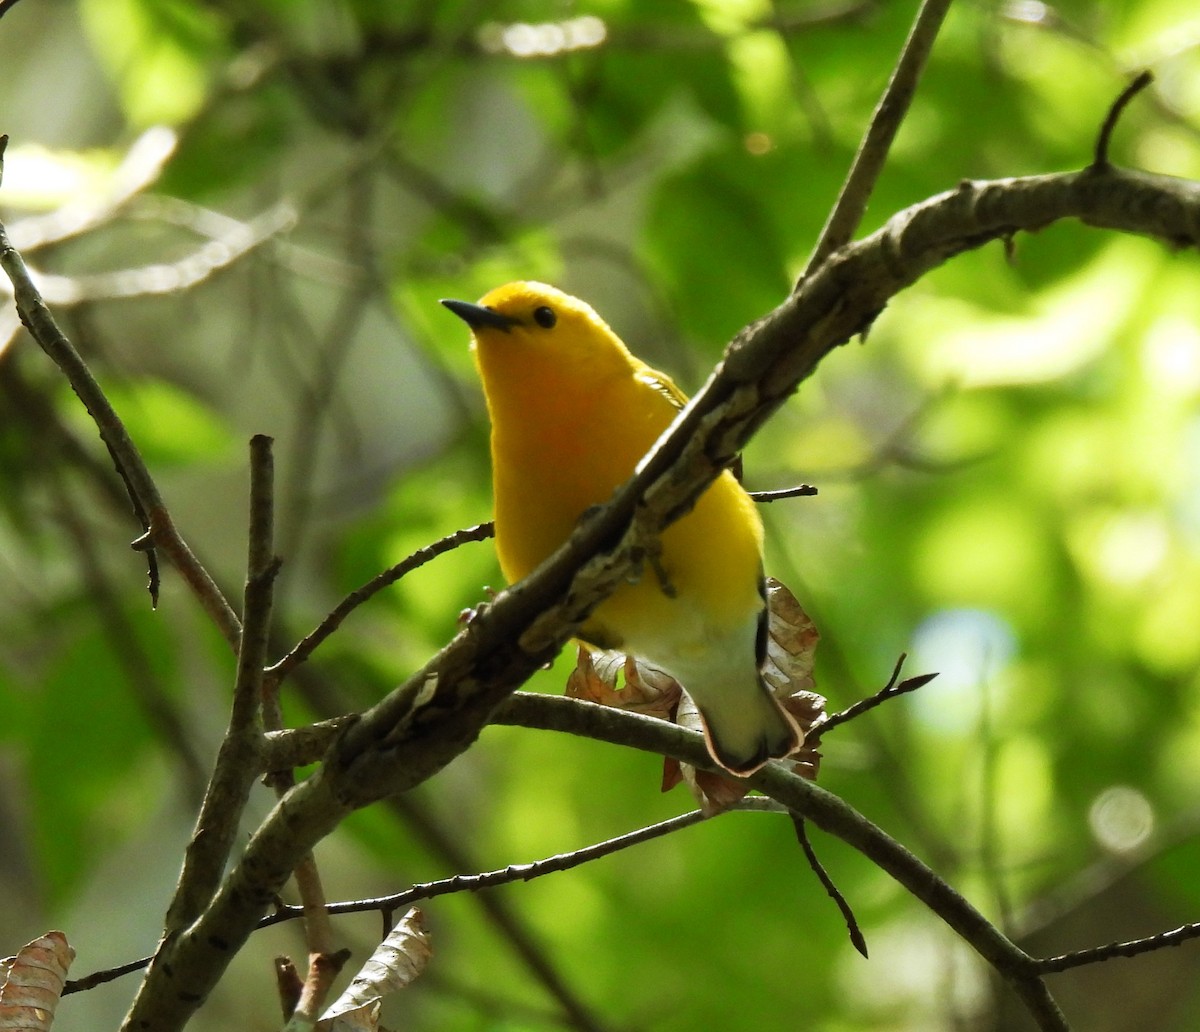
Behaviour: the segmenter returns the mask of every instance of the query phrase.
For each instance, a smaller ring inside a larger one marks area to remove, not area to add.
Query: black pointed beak
[[[442,299],[440,303],[463,320],[471,329],[484,328],[492,328],[508,332],[518,321],[491,308],[465,301],[450,299]]]

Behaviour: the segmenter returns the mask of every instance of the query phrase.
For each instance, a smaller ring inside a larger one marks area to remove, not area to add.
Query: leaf
[[[413,906],[377,948],[344,992],[322,1015],[321,1022],[332,1021],[331,1032],[355,1032],[378,1029],[378,1017],[384,997],[406,987],[423,972],[431,955],[431,946],[421,910]]]
[[[812,689],[816,683],[813,674],[816,645],[820,636],[814,624],[790,590],[775,578],[766,578],[766,592],[769,615],[767,655],[762,671],[764,678],[776,694],[783,694],[788,687],[793,691]]]
[[[56,1007],[64,986],[68,969],[76,954],[61,931],[50,931],[22,948],[16,956],[1,962],[6,968],[6,979],[0,987],[0,1027],[11,1032],[47,1032],[52,1025]]]
[[[565,690],[567,696],[671,720],[682,694],[679,683],[667,673],[636,658],[617,652],[598,651],[581,644],[578,649],[576,668],[569,675]],[[618,686],[623,674],[624,686]]]

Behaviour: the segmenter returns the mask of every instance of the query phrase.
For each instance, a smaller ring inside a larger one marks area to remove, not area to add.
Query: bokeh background
[[[695,390],[735,331],[779,302],[802,267],[911,21],[916,4],[866,0],[380,2],[373,0],[23,0],[0,21],[0,132],[9,133],[0,215],[160,481],[181,531],[234,598],[244,575],[248,437],[265,432],[277,440],[280,578],[276,652],[305,632],[345,593],[424,544],[490,516],[485,416],[462,325],[437,304],[519,278],[543,278],[589,300],[640,355]],[[940,671],[932,685],[829,735],[820,780],[922,856],[1031,952],[1048,955],[1149,934],[1200,918],[1200,261],[1155,242],[1064,225],[960,257],[894,301],[868,335],[832,354],[746,452],[750,488],[816,483],[819,496],[768,506],[769,568],[800,596],[821,628],[817,685],[837,710],[882,686],[901,651],[911,673]],[[234,666],[227,648],[170,570],[153,612],[124,494],[86,413],[4,304],[0,332],[0,955],[55,926],[78,948],[75,977],[151,951],[226,713]],[[815,848],[857,913],[872,954],[860,959],[781,818],[734,814],[570,872],[426,906],[437,952],[426,977],[388,1007],[385,1022],[410,1030],[665,1029],[986,1030],[1030,1027],[978,959],[882,872],[842,844],[815,834]],[[1114,136],[1115,161],[1200,178],[1200,23],[1190,0],[978,3],[953,8],[864,227],[962,180],[1082,168],[1108,105],[1136,69],[1152,67],[1158,83],[1131,106]],[[565,852],[690,808],[683,789],[660,795],[654,757],[550,734],[492,727],[467,754],[413,795],[357,815],[319,850],[330,898],[351,898]],[[500,578],[489,542],[446,555],[360,608],[288,690],[295,721],[370,704],[426,659]],[[1050,986],[1080,1030],[1194,1030],[1200,1008],[1200,946],[1053,976]],[[304,951],[296,928],[254,937],[194,1027],[277,1028],[270,958]],[[56,1029],[115,1029],[137,984],[132,976],[63,1002]],[[378,934],[377,917],[337,922],[360,961]],[[530,685],[561,692],[569,656]]]

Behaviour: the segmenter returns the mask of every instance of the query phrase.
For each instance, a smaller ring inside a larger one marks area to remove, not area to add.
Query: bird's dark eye
[[[555,311],[551,308],[547,306],[540,306],[533,311],[532,315],[535,322],[540,326],[547,329],[552,328],[556,323],[557,319]]]

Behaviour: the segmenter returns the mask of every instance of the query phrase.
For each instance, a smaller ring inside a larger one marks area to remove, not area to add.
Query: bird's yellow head
[[[496,288],[474,303],[444,299],[442,303],[467,323],[472,332],[474,350],[486,387],[514,375],[526,380],[539,380],[551,373],[568,380],[579,376],[593,381],[612,375],[629,375],[639,364],[612,330],[588,304],[549,285],[530,281],[518,281]]]

